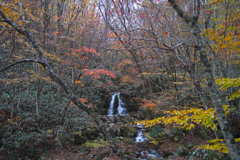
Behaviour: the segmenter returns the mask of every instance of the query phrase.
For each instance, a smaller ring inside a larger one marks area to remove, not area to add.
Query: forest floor
[[[179,137],[179,141],[175,141],[169,138],[164,139],[164,142],[161,142],[156,145],[146,142],[141,143],[137,143],[131,138],[127,138],[123,141],[119,141],[118,143],[124,154],[128,159],[134,159],[138,160],[145,159],[147,155],[140,155],[139,153],[146,150],[151,149],[155,150],[159,153],[165,153],[165,156],[162,157],[167,160],[171,154],[176,156],[171,157],[171,160],[187,160],[186,156],[178,156],[175,154],[178,150],[179,146],[183,146],[187,148],[192,151],[197,149],[200,145],[207,144],[207,140],[196,134],[194,134],[194,130],[190,130],[186,135]],[[41,155],[44,159],[49,160],[82,160],[80,159],[87,160],[121,160],[116,154],[114,154],[109,146],[99,147],[89,147],[82,145],[77,145],[70,143],[65,143],[61,149],[55,148],[46,152]],[[202,160],[202,158],[195,157],[194,160]]]

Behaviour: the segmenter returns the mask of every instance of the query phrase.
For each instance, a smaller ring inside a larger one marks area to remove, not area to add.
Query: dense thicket
[[[13,159],[21,154],[35,155],[55,146],[61,148],[63,143],[69,141],[74,133],[84,128],[94,121],[100,126],[100,131],[105,130],[97,115],[106,115],[110,100],[110,95],[115,92],[129,93],[128,104],[145,110],[150,109],[153,113],[152,117],[147,114],[146,118],[153,119],[162,116],[164,111],[171,111],[185,109],[215,109],[214,113],[207,113],[211,116],[217,116],[221,132],[214,128],[216,138],[224,137],[232,159],[239,159],[239,152],[234,139],[239,137],[240,92],[239,67],[239,15],[239,8],[240,2],[236,0],[207,1],[197,0],[179,2],[174,0],[161,1],[126,0],[122,1],[106,0],[102,1],[48,0],[36,1],[32,0],[14,1],[2,0],[0,4],[0,82],[0,152]],[[230,110],[235,109],[226,116],[223,106],[227,105]]]

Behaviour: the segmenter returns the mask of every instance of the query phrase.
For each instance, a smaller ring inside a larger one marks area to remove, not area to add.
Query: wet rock
[[[90,153],[92,151],[90,149],[86,148],[81,148],[75,151],[79,154],[79,155],[84,156]]]
[[[191,156],[187,159],[192,160],[197,160],[198,158],[194,156]]]
[[[164,158],[160,155],[159,155],[157,151],[150,149],[149,148],[149,152],[148,156],[150,156],[152,160],[152,157],[154,159],[158,159],[156,160],[161,159],[162,159]]]
[[[188,155],[188,151],[187,148],[183,147],[184,146],[179,146],[178,151],[175,153],[180,156],[184,156]]]
[[[163,157],[167,157],[171,155],[172,155],[172,153],[167,151],[161,151],[159,154]]]
[[[226,157],[222,156],[224,155],[219,155],[219,154],[213,151],[204,149],[196,149],[192,154],[192,156],[195,156],[199,158],[203,158],[205,160],[226,160]]]

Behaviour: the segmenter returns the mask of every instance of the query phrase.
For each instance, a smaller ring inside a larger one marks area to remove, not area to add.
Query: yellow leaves
[[[45,131],[51,134],[51,133],[54,131],[50,130]]]
[[[128,75],[126,75],[122,77],[121,80],[123,83],[136,83],[136,80],[132,79],[133,78]]]
[[[173,82],[173,84],[182,85],[185,83],[183,82]]]
[[[229,151],[227,145],[226,147],[225,139],[212,139],[214,140],[210,140],[207,142],[211,144],[209,144],[200,146],[199,148],[202,149],[216,150],[223,153],[228,153]],[[235,138],[235,141],[238,142],[240,141],[240,138]]]
[[[190,130],[190,129],[195,127],[195,124],[200,124],[212,129],[213,131],[216,126],[216,125],[213,120],[217,120],[217,117],[212,117],[212,115],[216,115],[214,108],[211,108],[206,110],[194,108],[193,108],[189,110],[179,110],[181,111],[173,110],[165,111],[164,113],[168,115],[166,116],[157,118],[157,119],[150,120],[146,120],[135,122],[133,123],[138,124],[142,124],[146,127],[150,127],[157,124],[162,123],[166,124],[164,125],[175,123],[183,128],[187,129],[185,130]],[[223,107],[227,115],[227,113],[231,110],[229,106],[225,105]]]
[[[233,87],[237,87],[239,88],[240,84],[240,77],[238,78],[226,78],[216,79],[215,81],[217,85],[221,86],[221,89],[225,91],[227,89]],[[240,97],[240,89],[238,89],[236,92],[231,95],[230,96],[229,100],[233,100]]]
[[[45,57],[46,55],[47,59],[52,60],[54,60],[59,62],[62,60],[55,55],[56,54],[49,53],[44,51],[43,53]]]
[[[227,37],[223,39],[223,41],[227,41],[231,40],[231,37],[227,36]]]
[[[218,150],[220,152],[224,153],[228,153],[229,152],[227,147],[226,144],[216,143],[212,144],[214,145],[208,145],[210,144],[200,146],[199,148],[202,149],[214,150]]]

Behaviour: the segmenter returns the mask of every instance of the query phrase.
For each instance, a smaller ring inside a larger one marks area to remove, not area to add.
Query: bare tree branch
[[[1,69],[0,68],[0,72],[4,71],[4,70],[8,69],[13,66],[20,63],[31,62],[35,62],[43,65],[43,62],[37,60],[27,59],[23,59],[25,60],[20,60],[13,63]]]
[[[124,155],[121,151],[117,145],[117,144],[113,139],[109,132],[107,130],[107,126],[103,123],[98,114],[96,114],[92,107],[89,106],[81,102],[76,96],[66,83],[58,76],[56,74],[53,70],[52,68],[47,61],[46,57],[44,55],[42,50],[39,46],[35,39],[32,35],[28,30],[29,29],[24,30],[20,28],[4,14],[1,7],[0,8],[0,15],[4,20],[6,23],[10,25],[17,31],[21,34],[25,36],[30,41],[37,52],[38,55],[41,61],[44,68],[45,70],[46,68],[47,73],[52,79],[54,81],[63,87],[63,88],[68,96],[73,102],[77,107],[86,112],[89,114],[97,125],[98,126],[98,130],[105,135],[106,138],[114,152],[117,153],[122,159],[124,156]]]

